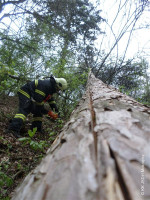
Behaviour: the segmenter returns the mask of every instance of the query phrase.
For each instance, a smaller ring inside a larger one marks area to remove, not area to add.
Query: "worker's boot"
[[[42,128],[42,121],[33,121],[31,126],[31,130],[34,130],[32,129],[36,127],[37,128],[37,132],[41,132]]]
[[[18,138],[23,137],[20,135],[20,131],[23,121],[22,123],[22,119],[18,119],[14,118],[9,125],[5,132],[8,134],[12,134],[14,137]]]
[[[18,138],[23,137],[19,134],[21,133],[14,130],[8,129],[6,129],[5,133],[10,134],[11,134],[16,138]]]

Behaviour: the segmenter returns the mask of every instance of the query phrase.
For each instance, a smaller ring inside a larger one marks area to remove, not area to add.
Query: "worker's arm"
[[[33,97],[35,101],[39,104],[44,104],[43,100],[45,99],[46,95],[44,89],[43,84],[41,80],[35,80],[35,86],[34,97]]]
[[[51,97],[51,98],[48,102],[51,108],[54,112],[58,113],[58,109],[55,101],[53,97]]]

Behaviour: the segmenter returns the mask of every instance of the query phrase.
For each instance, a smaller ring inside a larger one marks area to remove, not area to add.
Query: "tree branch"
[[[20,0],[18,1],[4,1],[2,4],[0,1],[0,12],[2,12],[4,6],[12,4],[13,5],[22,3],[28,0]]]

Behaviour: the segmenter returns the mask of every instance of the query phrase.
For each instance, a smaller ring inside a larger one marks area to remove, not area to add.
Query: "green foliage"
[[[59,117],[56,121],[56,126],[59,128],[63,128],[64,125],[64,121],[61,119]]]
[[[4,171],[5,170],[5,172],[7,168],[8,170],[8,166],[7,163],[2,163],[1,161],[0,168],[0,199],[3,199],[1,198],[6,199],[10,199],[9,197],[3,198],[3,195],[4,197],[7,192],[7,188],[6,190],[5,188],[12,186],[13,182],[13,179],[8,176]],[[2,166],[1,168],[2,164],[5,169],[4,170],[2,170]]]
[[[0,139],[5,146],[6,144],[7,149],[6,147],[6,152],[10,152],[8,151],[12,149],[12,145],[5,139],[2,137],[0,137]]]
[[[149,66],[147,62],[141,58],[137,58],[134,60],[127,60],[123,64],[121,58],[120,60],[120,64],[119,62],[116,66],[112,59],[111,61],[106,64],[102,67],[98,77],[100,79],[107,84],[110,84],[114,86],[120,90],[121,92],[133,97],[134,98],[143,103],[145,103],[149,104],[150,102],[149,94],[150,82],[150,77],[148,74],[147,70]]]
[[[55,136],[56,134],[54,131],[50,133],[49,136],[52,137],[50,136]]]
[[[25,145],[29,145],[30,146],[32,150],[44,152],[44,148],[45,148],[47,144],[46,141],[42,141],[42,140],[38,142],[37,141],[33,141],[30,137],[22,137],[24,138],[19,138],[19,141],[23,143],[24,147]]]
[[[3,172],[1,171],[1,167],[0,169],[0,187],[6,186],[9,187],[13,184],[13,180],[9,177]],[[3,194],[3,191],[2,192]]]
[[[42,141],[38,142],[34,141],[30,141],[30,143],[29,143],[32,149],[35,150],[39,150],[43,152],[44,150],[45,144],[46,146],[46,141]]]
[[[11,84],[9,77],[9,75],[14,75],[14,70],[13,68],[3,64],[4,63],[0,62],[0,84],[1,82],[0,87],[0,94],[5,93],[3,92],[7,90],[7,88],[10,88]]]
[[[30,137],[30,138],[34,137],[35,134],[37,130],[37,127],[36,127],[34,128],[32,129],[34,130],[28,130],[28,134]]]
[[[15,44],[13,39],[8,37],[6,37],[6,38],[0,46],[0,80],[1,84],[0,93],[4,93],[6,94],[11,92],[14,93],[18,90],[20,85],[26,82],[29,68],[27,63],[29,60],[28,55],[24,56],[26,47],[24,46],[19,45]]]
[[[32,140],[32,136],[33,138],[37,130],[37,128],[33,128],[33,131],[29,130],[28,131],[29,137],[25,137],[19,138],[19,141],[22,142],[23,145],[29,145],[31,148],[32,149],[36,151],[38,150],[39,151],[44,152],[44,149],[47,145],[46,141],[44,141],[40,140],[39,142]]]
[[[96,34],[100,33],[99,23],[103,21],[100,15],[100,11],[96,10],[92,4],[87,0],[86,1],[80,0],[76,2],[67,0],[62,2],[58,1],[46,1],[42,2],[37,0],[32,2],[32,0],[28,6],[29,12],[25,19],[22,23],[24,23],[24,27],[22,32],[22,26],[16,35],[9,30],[1,32],[2,42],[0,46],[0,58],[1,62],[5,63],[8,67],[13,69],[15,74],[19,79],[13,80],[11,78],[10,84],[0,89],[10,93],[10,92],[15,93],[20,86],[28,79],[32,80],[36,78],[42,78],[42,76],[46,76],[52,73],[59,77],[64,77],[66,78],[71,77],[75,67],[77,74],[79,70],[77,61],[78,57],[76,53],[77,51],[80,56],[84,50],[85,43],[89,41],[91,46],[96,37]],[[73,87],[76,88],[80,87],[80,82],[74,84]],[[77,76],[77,79],[81,81],[81,86],[83,79]],[[75,82],[69,80],[71,86]],[[19,12],[19,8],[16,6],[16,12]],[[8,81],[7,76],[4,80]],[[75,97],[78,96],[77,91]],[[22,8],[25,6],[22,3]],[[36,10],[33,10],[34,6]],[[78,38],[80,38],[80,43],[78,39]],[[3,84],[7,84],[5,81]],[[10,91],[7,91],[8,87]]]
[[[93,40],[95,36],[96,31],[100,31],[100,29],[98,25],[102,20],[100,16],[100,11],[94,12],[94,6],[87,0],[72,1],[74,0],[67,1],[69,0],[63,1],[44,1],[42,4],[40,0],[36,0],[35,3],[41,7],[37,7],[37,12],[32,16],[36,19],[36,23],[34,23],[34,31],[39,33],[42,35],[47,36],[47,32],[51,37],[52,33],[57,34],[59,34],[59,37],[64,38],[68,41],[74,43],[78,42],[77,41],[77,36],[79,36],[79,34],[81,38],[88,38],[89,40]],[[43,29],[47,31],[43,35]],[[45,38],[48,39],[48,37]]]

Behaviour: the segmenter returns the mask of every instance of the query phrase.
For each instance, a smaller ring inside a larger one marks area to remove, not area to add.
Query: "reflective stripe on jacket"
[[[55,92],[56,94],[56,83],[54,79],[54,78],[51,77],[50,79],[46,80],[38,80],[32,81],[26,84],[18,90],[18,93],[20,93],[27,97],[27,98],[32,99],[35,101],[36,105],[42,105],[46,102],[48,102],[53,110],[53,107],[56,111],[56,113],[58,109],[57,108],[56,103],[53,98],[52,96]]]

